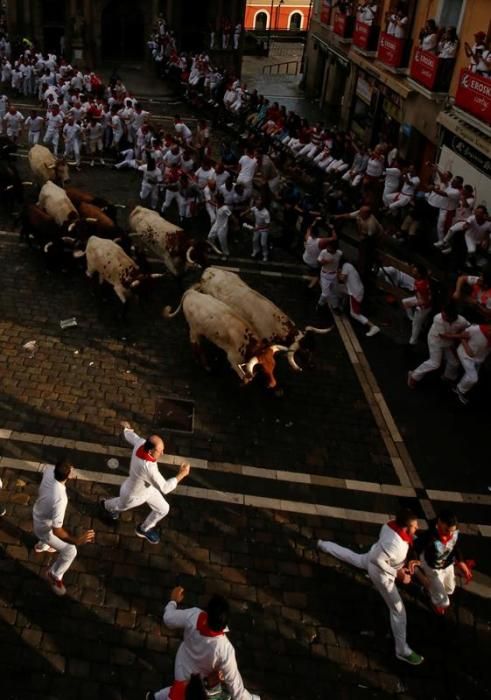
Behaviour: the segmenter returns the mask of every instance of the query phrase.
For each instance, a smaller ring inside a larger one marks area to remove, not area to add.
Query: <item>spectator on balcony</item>
[[[491,52],[486,45],[486,33],[481,31],[474,34],[475,42],[472,47],[467,43],[465,43],[465,50],[466,54],[470,59],[469,69],[473,72],[478,73],[487,77],[491,76]]]
[[[394,13],[387,13],[386,18],[387,25],[386,32],[387,34],[399,39],[405,38],[408,24],[408,17],[405,13],[402,7],[398,7]]]
[[[443,34],[441,39],[438,43],[437,49],[437,53],[440,59],[454,59],[457,53],[459,41],[455,27],[448,27]]]
[[[357,10],[357,18],[359,22],[372,26],[377,15],[378,8],[378,4],[373,2],[370,0],[362,0],[361,4],[358,5]]]
[[[426,22],[424,27],[421,31],[419,37],[420,44],[420,48],[425,51],[431,52],[435,52],[438,44],[438,29],[434,19],[428,19]]]

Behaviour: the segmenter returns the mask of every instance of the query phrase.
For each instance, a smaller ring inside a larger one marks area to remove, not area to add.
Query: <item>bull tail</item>
[[[180,302],[177,308],[172,313],[172,307],[168,305],[168,306],[164,307],[163,311],[162,312],[162,316],[167,319],[169,319],[173,318],[178,315],[182,308],[183,300],[184,297],[182,297]]]
[[[305,333],[310,332],[312,332],[318,334],[326,334],[332,331],[334,327],[335,326],[331,326],[327,328],[322,329],[311,326],[306,326],[304,331]]]

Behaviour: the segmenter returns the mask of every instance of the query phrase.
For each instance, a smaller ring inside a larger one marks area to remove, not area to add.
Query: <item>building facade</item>
[[[180,48],[195,50],[209,45],[209,35],[212,28],[219,28],[224,22],[233,25],[244,22],[245,0],[186,0],[182,2],[178,0],[7,0],[8,31],[13,35],[27,36],[44,50],[59,53],[62,46],[66,55],[72,60],[77,60],[91,66],[96,66],[107,60],[122,61],[142,60],[145,55],[145,43],[155,19],[159,14],[165,16],[170,26],[175,31]]]
[[[271,2],[258,0],[247,0],[244,24],[246,30],[269,31],[307,31],[313,6],[313,1],[309,0],[272,0]]]
[[[366,3],[371,9],[364,12],[356,3],[315,0],[306,52],[306,88],[308,96],[319,101],[321,107],[334,111],[341,124],[371,144],[383,139],[398,145],[402,156],[416,163],[423,178],[429,174],[427,162],[437,162],[443,167],[461,175],[476,188],[479,201],[491,206],[491,74],[486,76],[471,70],[468,47],[475,44],[477,31],[485,34],[479,39],[488,45],[491,34],[491,0],[382,0]],[[424,38],[421,32],[430,18],[436,22],[436,41],[444,40],[444,29],[455,27],[458,38],[454,57],[439,56],[430,46],[434,30],[430,29]]]

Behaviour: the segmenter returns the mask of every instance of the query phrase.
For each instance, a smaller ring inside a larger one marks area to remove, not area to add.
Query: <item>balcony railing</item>
[[[472,72],[464,68],[460,74],[459,82],[455,99],[455,106],[472,115],[482,121],[491,127],[491,79]]]
[[[353,45],[362,50],[368,52],[375,52],[377,48],[377,43],[379,31],[379,27],[377,26],[368,24],[357,20],[355,24],[355,27],[353,35]]]
[[[406,50],[408,40],[404,38],[399,38],[382,31],[380,37],[376,59],[393,70],[407,66],[407,57],[408,51]]]
[[[455,59],[441,59],[435,53],[416,48],[410,68],[410,78],[424,87],[431,92],[446,92],[449,88],[455,63]]]
[[[333,21],[333,30],[335,34],[345,40],[351,40],[353,34],[355,23],[355,15],[350,15],[336,11]]]

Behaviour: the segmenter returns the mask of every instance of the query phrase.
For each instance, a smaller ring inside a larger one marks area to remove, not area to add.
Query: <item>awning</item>
[[[349,54],[349,59],[354,63],[374,77],[380,82],[395,92],[405,100],[411,92],[415,90],[408,84],[406,82],[404,78],[398,78],[389,72],[384,70],[362,55],[355,51],[351,51]]]
[[[469,126],[452,111],[447,112],[443,111],[439,115],[436,122],[471,145],[489,158],[491,158],[491,139],[474,128]]]

